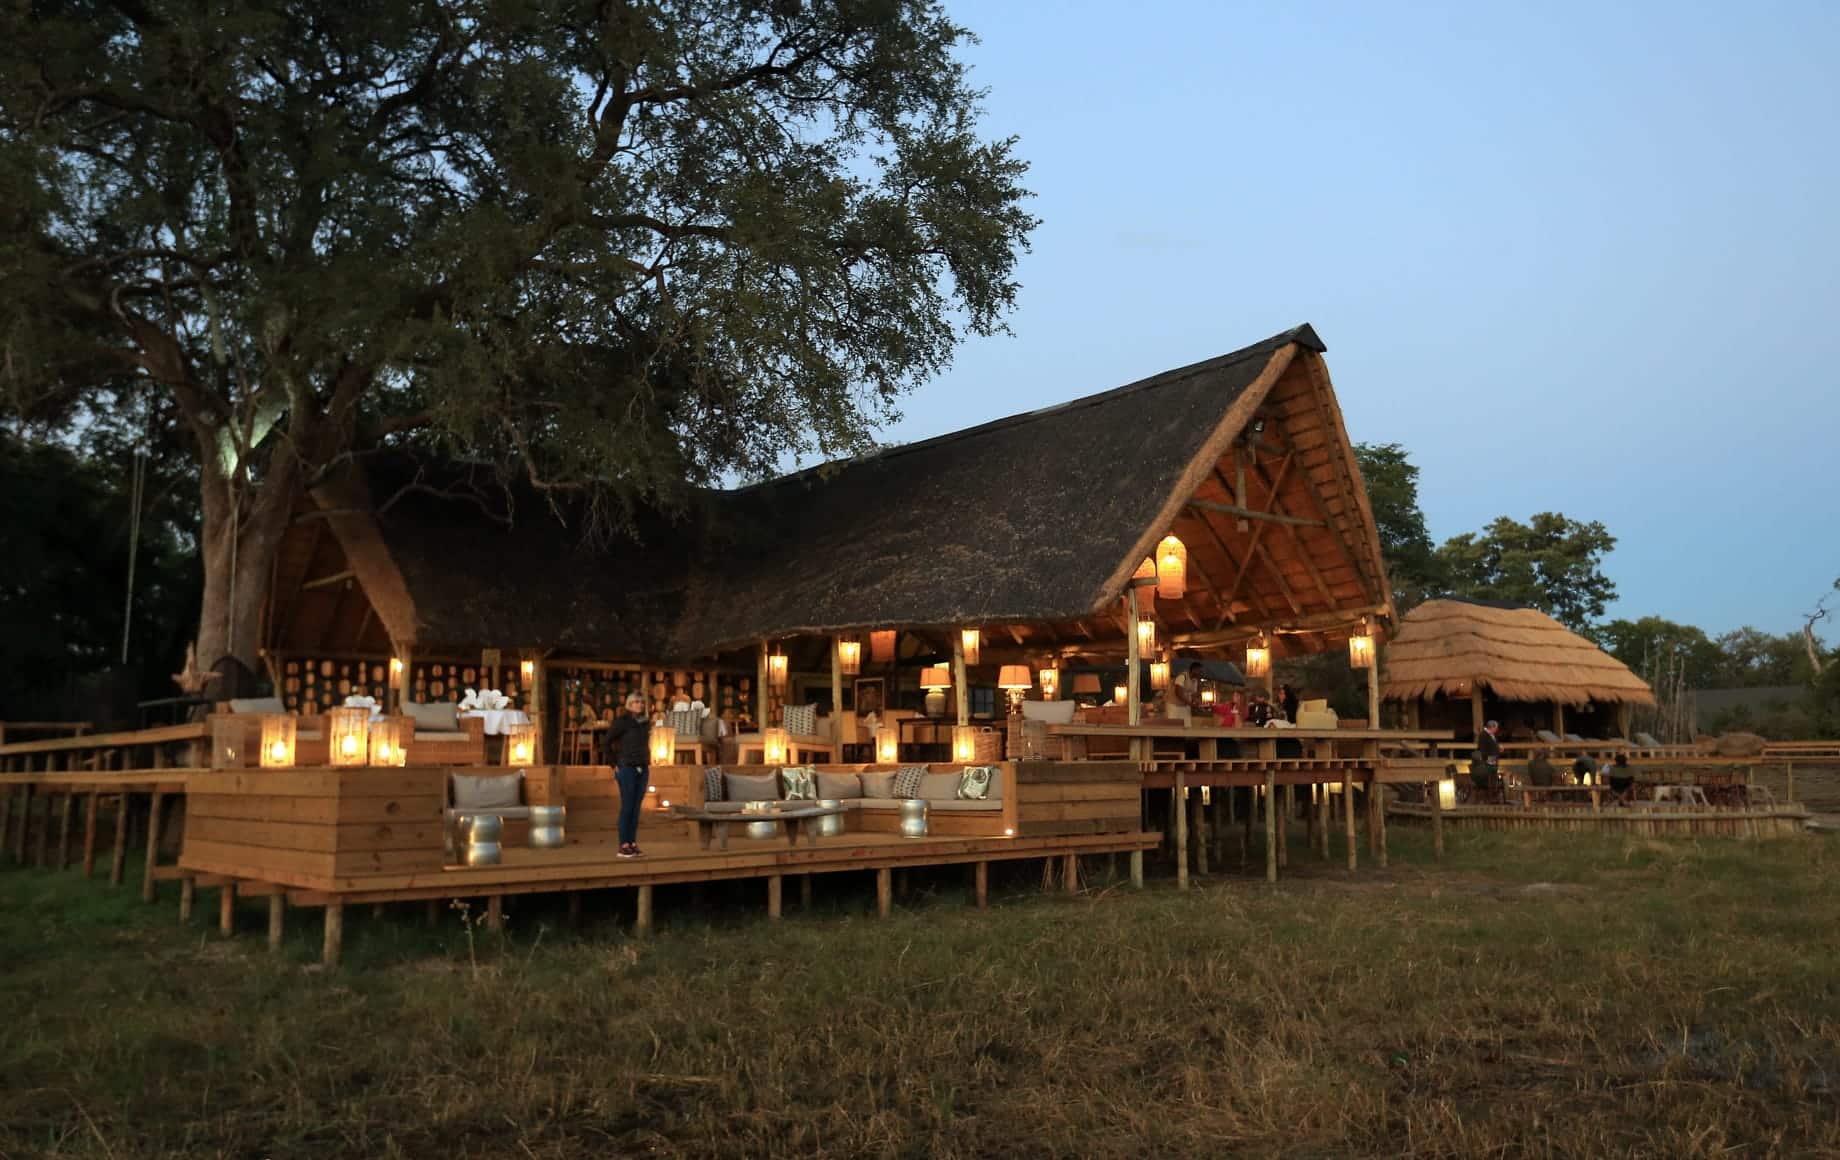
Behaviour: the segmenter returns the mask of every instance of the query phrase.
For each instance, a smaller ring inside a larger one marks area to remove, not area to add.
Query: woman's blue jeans
[[[616,767],[615,774],[621,800],[618,822],[618,841],[622,846],[635,843],[642,804],[646,792],[649,775],[649,767],[645,765],[621,765]]]

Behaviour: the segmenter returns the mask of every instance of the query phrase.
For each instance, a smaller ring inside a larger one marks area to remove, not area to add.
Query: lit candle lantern
[[[961,630],[961,638],[965,664],[969,666],[977,665],[980,659],[981,639],[980,629],[968,628]]]
[[[1371,667],[1374,662],[1374,636],[1364,633],[1350,635],[1348,640],[1349,660],[1352,668],[1365,669]]]
[[[1137,624],[1138,653],[1140,657],[1146,657],[1156,650],[1156,625],[1153,620],[1145,619],[1140,619]]]
[[[329,710],[325,716],[329,741],[329,760],[333,766],[353,766],[366,764],[368,743],[367,738],[370,710],[362,707],[342,707]]]
[[[650,761],[655,765],[669,765],[675,763],[677,738],[675,727],[667,723],[652,725],[649,736]]]
[[[527,690],[534,683],[536,666],[535,660],[530,659],[524,659],[519,664],[520,678],[523,685]]]
[[[1058,700],[1060,673],[1059,669],[1054,667],[1043,667],[1038,671],[1037,678],[1044,700]]]
[[[368,737],[368,761],[371,766],[402,766],[406,764],[406,751],[401,742],[401,722],[393,717],[369,722]]]
[[[1215,704],[1217,700],[1217,692],[1215,687],[1211,684],[1206,684],[1200,690],[1200,702],[1205,706],[1211,706]]]
[[[837,645],[840,671],[845,675],[855,675],[860,674],[862,649],[861,641],[856,640],[839,640]]]
[[[245,762],[244,747],[247,731],[247,718],[232,714],[216,714],[211,717],[212,755],[212,769],[241,768]]]
[[[536,734],[534,724],[526,724],[508,726],[505,734],[504,757],[504,764],[511,766],[528,766],[534,763]]]
[[[897,764],[899,756],[899,729],[897,725],[890,724],[878,727],[875,733],[875,752],[877,764]]]
[[[1179,599],[1184,595],[1186,583],[1186,549],[1184,543],[1172,535],[1168,535],[1159,543],[1155,560],[1155,569],[1158,597],[1165,599]]]
[[[1169,663],[1164,661],[1154,661],[1149,665],[1150,671],[1151,683],[1153,690],[1162,690],[1168,687],[1169,679]]]
[[[1454,779],[1444,779],[1437,783],[1436,791],[1438,795],[1438,800],[1441,807],[1447,809],[1454,808],[1456,804],[1456,784]]]
[[[297,719],[291,715],[274,714],[263,717],[262,725],[261,766],[270,768],[289,767],[294,766],[297,726]]]
[[[763,763],[770,765],[785,765],[789,758],[789,738],[787,730],[783,728],[769,728],[763,731]]]
[[[977,736],[978,730],[975,726],[961,725],[953,728],[953,760],[962,764],[976,761]]]
[[[788,657],[783,653],[772,653],[768,659],[768,671],[769,679],[773,687],[782,689],[786,686],[788,679]]]
[[[1156,563],[1154,558],[1146,556],[1133,574],[1132,592],[1140,614],[1146,614],[1153,611],[1156,597]]]
[[[1261,678],[1270,674],[1270,647],[1262,642],[1255,644],[1249,644],[1246,650],[1244,672],[1247,677]]]
[[[1128,692],[1127,685],[1121,683],[1114,686],[1114,694],[1113,703],[1116,705],[1126,705]]]

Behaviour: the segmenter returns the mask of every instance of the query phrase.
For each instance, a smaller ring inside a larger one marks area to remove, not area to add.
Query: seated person
[[[1630,796],[1634,782],[1633,770],[1629,767],[1627,754],[1618,752],[1613,763],[1604,768],[1610,788],[1620,798],[1626,799]]]
[[[1528,764],[1528,784],[1537,787],[1550,787],[1556,783],[1556,771],[1544,749],[1537,752]]]

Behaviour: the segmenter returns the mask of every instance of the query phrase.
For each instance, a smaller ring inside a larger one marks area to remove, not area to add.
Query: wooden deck
[[[1604,832],[1657,837],[1726,837],[1754,839],[1792,837],[1805,833],[1811,811],[1793,803],[1743,808],[1731,807],[1619,806],[1591,807],[1587,805],[1462,805],[1441,809],[1426,803],[1392,802],[1388,811],[1397,817],[1428,821],[1438,826],[1496,831],[1541,830],[1571,832]]]

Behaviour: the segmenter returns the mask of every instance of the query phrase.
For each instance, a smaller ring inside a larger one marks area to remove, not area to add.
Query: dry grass
[[[660,898],[665,928],[650,944],[627,939],[611,898],[579,935],[559,932],[559,911],[519,910],[505,939],[479,934],[476,966],[457,922],[425,933],[417,912],[348,922],[348,969],[329,976],[310,967],[312,924],[301,920],[282,962],[268,959],[255,936],[224,945],[202,927],[177,928],[170,902],[151,909],[68,875],[0,873],[0,939],[10,960],[0,984],[0,1154],[24,1156],[1141,1156],[1149,1154],[1543,1156],[1831,1155],[1840,1152],[1840,849],[1821,839],[1753,847],[1464,834],[1446,867],[1430,868],[1418,836],[1395,831],[1393,871],[1350,878],[1305,856],[1285,886],[1221,877],[1184,896],[1161,883],[1144,895],[1102,884],[1075,899],[1037,895],[1033,867],[1016,867],[988,914],[964,908],[957,875],[932,879],[887,923],[863,917],[867,898],[822,880],[820,913],[767,924],[753,883],[707,921],[686,920],[687,894]]]

